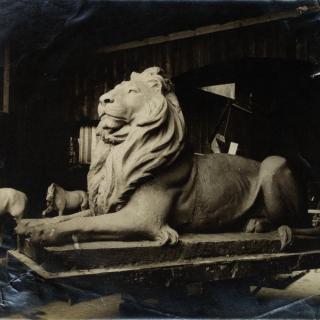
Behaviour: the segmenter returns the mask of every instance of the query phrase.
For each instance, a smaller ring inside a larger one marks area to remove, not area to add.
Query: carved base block
[[[41,276],[48,279],[59,278],[79,277],[91,275],[102,275],[111,282],[144,283],[146,282],[151,285],[170,285],[174,282],[181,283],[185,282],[236,279],[281,273],[286,273],[297,270],[310,269],[320,267],[320,244],[317,239],[307,238],[297,238],[290,252],[283,253],[279,252],[280,242],[276,232],[260,234],[231,233],[225,234],[190,234],[182,235],[179,244],[173,247],[160,247],[157,243],[149,241],[122,242],[113,241],[82,243],[79,249],[75,249],[73,245],[67,245],[56,247],[37,247],[30,245],[25,239],[20,239],[20,251],[10,251],[11,255],[15,257]]]

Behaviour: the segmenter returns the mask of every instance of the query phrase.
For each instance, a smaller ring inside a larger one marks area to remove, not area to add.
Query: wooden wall
[[[318,29],[302,29],[297,26],[284,21],[278,21],[254,26],[205,35],[197,37],[109,53],[108,54],[92,52],[85,60],[75,61],[66,75],[68,85],[65,86],[64,117],[65,121],[80,121],[97,120],[97,102],[100,95],[114,87],[114,85],[129,77],[132,71],[141,71],[148,67],[156,65],[162,67],[167,73],[179,86],[179,80],[192,79],[192,73],[210,66],[225,66],[226,73],[232,73],[228,66],[242,61],[258,59],[275,60],[278,65],[282,61],[298,61],[313,64],[319,62],[320,47],[317,40],[320,35]],[[194,137],[204,135],[200,132],[203,128],[203,121],[208,121],[206,108],[203,103],[201,109],[198,103],[193,110],[194,118],[190,117],[189,127],[197,127],[196,123],[202,123],[193,132]],[[209,135],[205,135],[200,142],[196,152],[208,151]],[[209,78],[213,76],[209,73],[207,82],[218,80]],[[262,98],[260,103],[267,107]],[[251,76],[264,77],[264,75],[251,75]],[[214,121],[209,118],[210,124]],[[247,74],[243,74],[244,79]],[[281,77],[285,82],[285,77]]]
[[[97,103],[99,96],[124,79],[128,79],[132,71],[141,71],[147,67],[157,65],[166,70],[168,74],[178,82],[180,77],[207,66],[229,64],[246,59],[263,58],[306,61],[312,63],[319,62],[320,52],[316,39],[320,36],[318,30],[293,30],[284,21],[251,27],[244,28],[187,39],[105,54],[94,52],[86,52],[78,56],[69,56],[63,70],[56,74],[48,52],[47,61],[45,55],[33,56],[27,61],[12,70],[11,101],[10,109],[16,121],[15,129],[16,137],[15,180],[11,185],[34,194],[35,202],[41,206],[39,200],[43,199],[47,185],[53,181],[60,182],[70,188],[85,187],[86,169],[81,171],[81,178],[76,179],[77,173],[68,169],[67,148],[68,139],[82,124],[97,120]],[[192,100],[193,104],[185,107],[187,121],[191,130],[191,140],[197,152],[208,152],[208,145],[214,126],[212,125],[225,106],[223,100],[216,104],[209,98],[202,98],[202,103],[196,103],[197,99]],[[184,94],[182,89],[180,92],[182,100]],[[45,68],[49,60],[50,68]]]
[[[70,70],[67,89],[69,99],[66,108],[65,116],[70,120],[87,119],[96,119],[96,104],[100,95],[111,88],[116,84],[129,77],[132,71],[141,71],[150,66],[156,65],[161,67],[173,78],[209,65],[224,63],[250,58],[265,58],[306,61],[312,63],[319,63],[320,47],[317,40],[320,36],[320,31],[315,29],[302,30],[294,29],[288,22],[275,22],[217,33],[186,39],[104,54],[93,54],[85,61],[81,61],[81,68],[75,60],[74,68]]]

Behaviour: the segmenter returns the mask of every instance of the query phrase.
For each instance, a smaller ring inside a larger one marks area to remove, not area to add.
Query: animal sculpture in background
[[[47,207],[42,213],[42,216],[46,216],[47,214],[54,211],[58,211],[59,216],[63,215],[65,209],[70,210],[77,210],[79,209],[84,210],[88,208],[88,196],[86,192],[81,190],[69,191],[65,190],[60,186],[53,182],[48,188],[46,197]]]
[[[24,193],[12,188],[0,188],[0,215],[9,214],[14,218],[17,222],[21,220],[27,210],[28,200],[27,196]]]

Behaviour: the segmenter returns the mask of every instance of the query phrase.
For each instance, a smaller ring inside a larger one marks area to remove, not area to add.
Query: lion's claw
[[[248,233],[260,233],[270,231],[271,227],[271,224],[267,219],[263,218],[250,218],[245,227],[245,232]]]
[[[30,240],[30,242],[36,244],[45,245],[49,244],[54,241],[55,235],[55,229],[51,227],[52,228],[34,228],[31,233]]]
[[[167,225],[162,227],[156,237],[156,239],[159,243],[162,246],[167,244],[172,245],[173,245],[177,244],[179,240],[179,236],[177,232],[173,229]]]
[[[278,232],[280,239],[281,244],[280,251],[283,251],[291,246],[292,246],[294,239],[294,235],[292,230],[289,226],[283,225],[278,228]]]

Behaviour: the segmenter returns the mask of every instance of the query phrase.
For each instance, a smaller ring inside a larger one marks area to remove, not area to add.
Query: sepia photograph
[[[0,319],[319,319],[320,312],[320,0],[0,0]]]

